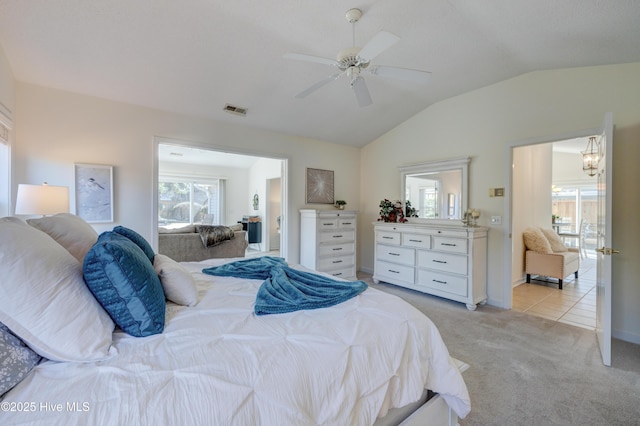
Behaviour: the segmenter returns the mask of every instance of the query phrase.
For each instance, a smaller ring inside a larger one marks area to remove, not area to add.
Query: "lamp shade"
[[[59,213],[69,213],[69,191],[68,187],[62,186],[52,186],[45,183],[41,185],[19,184],[17,194],[15,214],[28,215],[51,215]]]

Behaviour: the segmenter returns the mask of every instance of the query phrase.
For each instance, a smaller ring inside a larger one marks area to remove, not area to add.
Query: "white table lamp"
[[[43,216],[69,212],[69,188],[65,186],[56,186],[48,185],[46,182],[42,185],[19,184],[17,194],[15,213],[17,215],[33,215],[38,214]]]

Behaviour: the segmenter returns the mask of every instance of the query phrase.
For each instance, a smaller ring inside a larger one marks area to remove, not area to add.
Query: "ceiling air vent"
[[[234,114],[242,116],[246,116],[247,110],[246,108],[239,107],[228,104],[226,104],[223,109],[225,111]]]

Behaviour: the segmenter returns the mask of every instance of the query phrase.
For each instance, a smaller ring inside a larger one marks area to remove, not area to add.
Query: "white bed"
[[[199,302],[194,306],[181,306],[167,301],[165,327],[162,333],[144,337],[133,337],[116,328],[109,356],[103,360],[84,362],[45,361],[36,366],[25,379],[4,395],[1,403],[0,424],[85,425],[101,424],[155,425],[370,425],[394,407],[402,407],[419,399],[426,387],[439,395],[429,403],[438,406],[449,424],[456,415],[463,417],[470,411],[469,396],[458,366],[447,350],[437,329],[427,317],[401,299],[372,288],[334,307],[274,315],[256,316],[253,311],[257,291],[262,281],[204,275],[201,269],[235,260],[231,259],[213,259],[202,262],[180,263],[196,278]]]

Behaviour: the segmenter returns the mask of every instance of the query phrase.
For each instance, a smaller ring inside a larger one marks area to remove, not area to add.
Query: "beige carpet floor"
[[[474,312],[468,311],[464,305],[384,283],[373,284],[368,273],[359,276],[373,287],[401,297],[426,314],[438,327],[451,355],[469,364],[470,368],[463,375],[471,396],[472,412],[460,424],[467,425],[640,425],[640,346],[617,340],[613,341],[613,367],[605,367],[602,363],[595,333],[585,329],[517,312],[482,305]]]

